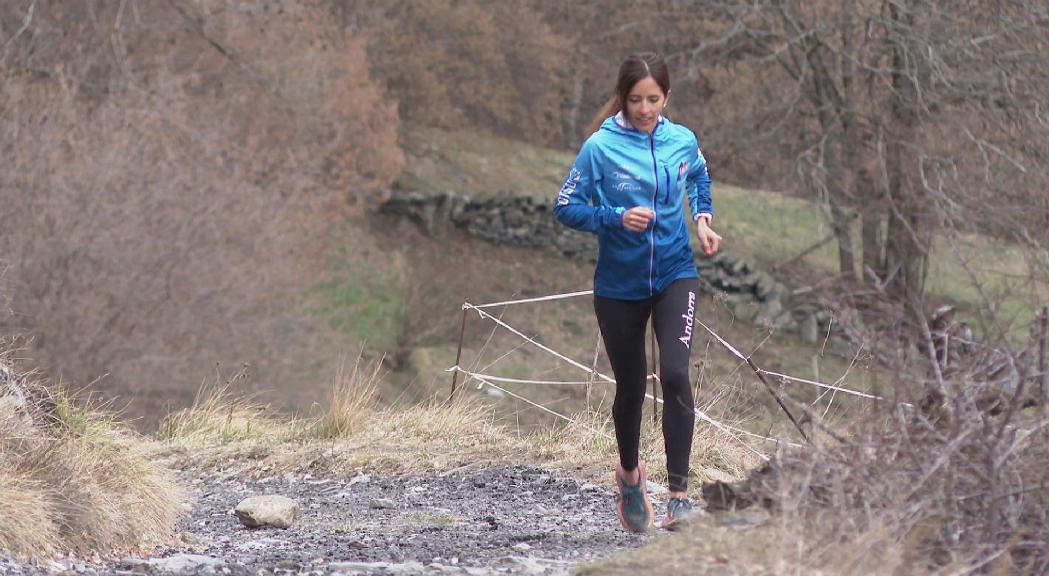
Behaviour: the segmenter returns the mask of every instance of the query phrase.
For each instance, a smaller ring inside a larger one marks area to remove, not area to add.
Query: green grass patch
[[[328,258],[326,278],[309,292],[307,308],[311,314],[323,318],[334,331],[348,336],[356,344],[379,350],[391,350],[397,345],[404,321],[406,292],[401,263],[394,251],[374,258],[356,253],[359,247],[356,242]],[[379,253],[365,250],[365,254]]]

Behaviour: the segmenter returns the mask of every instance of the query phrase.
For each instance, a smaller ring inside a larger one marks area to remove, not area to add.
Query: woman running
[[[687,195],[703,253],[709,256],[717,252],[722,238],[709,227],[713,214],[706,163],[693,132],[661,115],[671,93],[668,69],[660,55],[645,53],[629,56],[620,67],[614,94],[595,121],[601,125],[584,143],[557,198],[554,215],[564,225],[598,235],[599,255],[594,278],[594,307],[602,338],[617,384],[612,412],[619,454],[615,477],[618,489],[617,514],[625,529],[639,533],[653,526],[653,511],[647,495],[645,463],[639,460],[640,431],[647,371],[644,340],[647,323],[651,315],[659,349],[659,374],[664,400],[663,431],[667,461],[670,496],[662,526],[673,530],[692,512],[693,506],[686,493],[695,414],[689,378],[689,362],[698,290],[698,276],[684,216],[683,199]]]

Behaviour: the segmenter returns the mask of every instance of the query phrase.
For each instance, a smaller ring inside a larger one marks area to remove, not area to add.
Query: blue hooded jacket
[[[703,214],[713,215],[710,191],[711,181],[695,133],[662,117],[651,134],[634,129],[620,114],[605,120],[597,131],[586,140],[558,195],[554,216],[562,223],[572,228],[598,234],[599,254],[594,280],[594,291],[597,296],[628,300],[641,300],[659,294],[675,280],[698,277],[683,211],[683,199],[687,193],[693,219]],[[644,232],[632,232],[622,224],[622,213],[636,205],[653,209],[655,217]]]

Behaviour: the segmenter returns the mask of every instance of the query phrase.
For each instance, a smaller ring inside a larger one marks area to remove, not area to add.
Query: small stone
[[[532,549],[532,546],[526,543],[521,543],[515,544],[512,548],[519,551],[528,551]]]
[[[378,498],[380,499],[375,499],[370,502],[370,507],[373,509],[391,509],[396,507],[396,503],[392,500],[387,498]]]
[[[515,574],[522,574],[537,575],[547,573],[547,566],[535,559],[526,557],[504,557],[497,560],[490,565],[498,570],[505,570]]]
[[[285,529],[291,526],[298,514],[299,505],[296,501],[286,497],[277,495],[250,497],[240,502],[234,511],[241,523],[248,527],[272,526]]]
[[[367,474],[359,474],[352,478],[348,483],[349,486],[354,486],[354,485],[367,483],[371,481],[371,476]]]
[[[147,564],[154,571],[163,573],[182,574],[190,573],[201,574],[217,574],[225,564],[221,559],[201,555],[189,554],[179,554],[169,557],[149,560]]]

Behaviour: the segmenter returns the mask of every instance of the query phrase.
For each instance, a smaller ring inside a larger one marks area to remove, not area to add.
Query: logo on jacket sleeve
[[[568,175],[559,193],[557,203],[559,205],[565,205],[569,204],[571,196],[577,186],[582,174],[577,168],[573,166]]]

